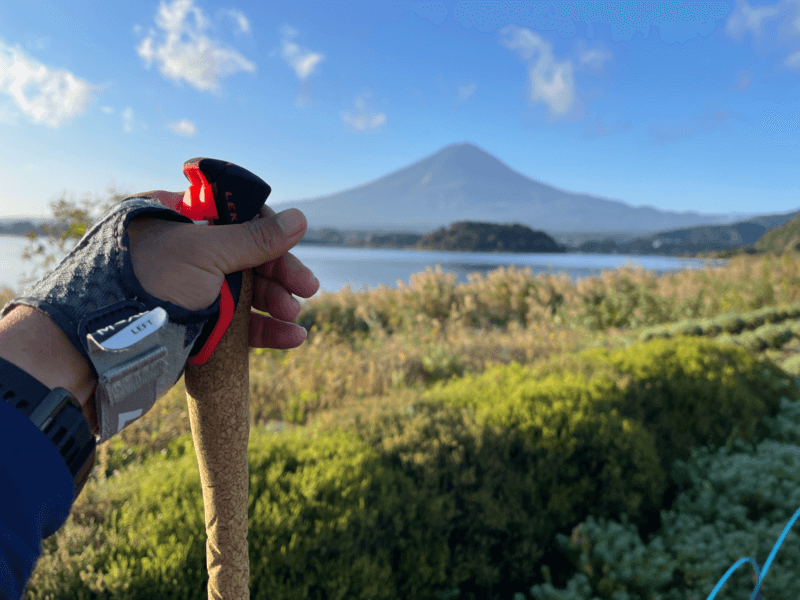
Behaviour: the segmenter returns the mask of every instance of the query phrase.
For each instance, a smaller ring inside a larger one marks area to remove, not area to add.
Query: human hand
[[[254,269],[253,308],[272,316],[250,312],[249,346],[257,348],[290,349],[301,345],[308,335],[303,328],[293,323],[300,311],[300,305],[292,294],[307,298],[313,296],[319,288],[319,281],[289,250],[304,236],[307,226],[304,215],[297,208],[284,211],[279,214],[300,219],[284,233],[274,210],[265,204],[256,220],[237,224],[211,227],[167,221],[156,217],[139,217],[132,220],[127,227],[131,259],[136,277],[146,292],[155,297],[193,311],[203,310],[211,306],[219,295],[226,275],[250,268]],[[184,194],[157,190],[136,195],[153,197],[172,209],[183,199]]]

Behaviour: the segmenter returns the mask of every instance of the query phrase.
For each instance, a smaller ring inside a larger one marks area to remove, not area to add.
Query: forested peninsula
[[[365,240],[365,247],[413,247],[418,249],[475,252],[559,253],[567,252],[567,248],[558,244],[553,238],[541,231],[535,231],[526,226],[518,224],[511,225],[465,221],[460,221],[424,235],[400,234],[396,233],[373,235]]]

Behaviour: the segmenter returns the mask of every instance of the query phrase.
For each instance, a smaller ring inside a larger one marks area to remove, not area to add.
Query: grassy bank
[[[725,268],[678,271],[659,276],[627,268],[603,272],[600,278],[585,278],[574,284],[566,274],[530,276],[530,270],[499,269],[484,276],[471,275],[467,284],[458,284],[454,275],[445,276],[439,268],[414,275],[410,285],[394,290],[383,288],[365,293],[325,294],[305,302],[297,322],[309,328],[309,337],[301,347],[288,351],[250,349],[251,428],[264,428],[274,421],[285,421],[290,429],[334,431],[380,413],[404,412],[434,382],[485,370],[495,364],[517,362],[528,366],[593,346],[618,347],[628,344],[646,327],[794,303],[800,299],[800,256],[796,254],[751,256],[734,256]],[[59,539],[69,536],[92,539],[96,524],[108,505],[103,503],[102,486],[126,469],[135,469],[145,458],[163,451],[169,442],[190,431],[183,379],[149,413],[99,449],[95,475],[75,505],[67,525],[45,543],[42,570],[54,564]],[[800,339],[792,336],[773,346],[753,351],[799,376],[795,358]],[[6,288],[0,295],[3,305],[14,293]]]

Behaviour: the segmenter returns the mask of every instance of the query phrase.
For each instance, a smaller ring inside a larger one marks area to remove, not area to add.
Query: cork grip
[[[253,274],[251,268],[243,271],[240,298],[231,323],[208,361],[200,366],[186,365],[185,382],[191,429],[200,472],[207,539],[206,561],[209,578],[208,600],[249,600],[248,500],[249,494],[249,468],[247,452],[250,426],[249,359],[248,333],[253,289]]]

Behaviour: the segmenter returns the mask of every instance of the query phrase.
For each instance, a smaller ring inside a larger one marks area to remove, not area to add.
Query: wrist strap
[[[129,310],[127,314],[118,307],[109,307],[91,315],[86,321],[88,355],[98,375],[98,383],[94,395],[100,433],[98,443],[103,443],[149,411],[158,399],[159,380],[163,388],[172,384],[167,366],[168,350],[162,337],[168,318],[167,312],[160,307],[144,312]],[[113,322],[94,329],[97,324],[109,320]]]
[[[13,406],[32,421],[35,426],[47,436],[62,456],[75,482],[75,499],[80,494],[93,469],[96,453],[96,440],[77,400],[65,388],[55,388],[51,390],[36,379],[12,363],[0,358],[0,397]]]

